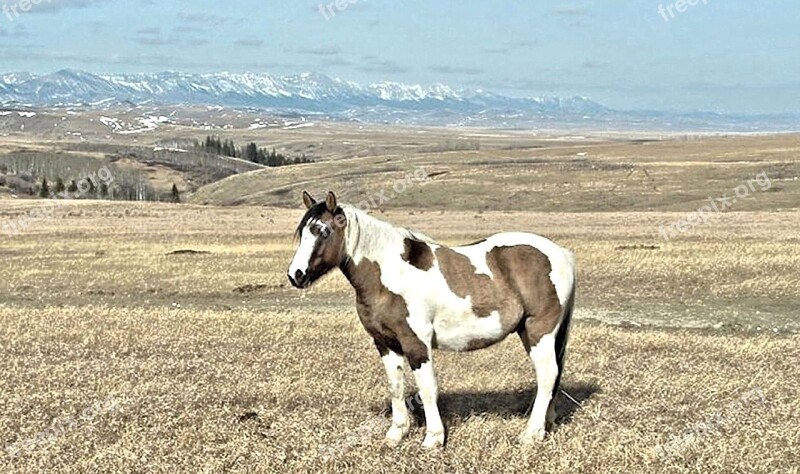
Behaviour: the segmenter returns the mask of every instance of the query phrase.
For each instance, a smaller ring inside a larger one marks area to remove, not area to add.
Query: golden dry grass
[[[22,236],[2,237],[0,279],[1,404],[0,425],[0,472],[409,472],[798,472],[800,350],[796,312],[800,223],[793,212],[730,213],[669,243],[658,240],[656,227],[681,213],[582,213],[388,211],[383,217],[454,244],[500,230],[531,230],[550,236],[577,252],[580,271],[579,309],[570,342],[564,388],[583,405],[579,408],[563,396],[559,399],[560,425],[544,443],[524,448],[514,441],[526,422],[524,412],[535,392],[533,370],[515,337],[487,350],[466,354],[436,353],[443,416],[450,433],[446,449],[427,453],[420,448],[424,430],[417,423],[406,442],[392,451],[380,441],[388,425],[386,381],[377,353],[355,317],[351,292],[341,275],[330,276],[305,293],[288,288],[283,275],[292,250],[290,233],[301,212],[257,207],[225,208],[168,205],[76,202],[57,208],[55,218],[34,223]],[[42,202],[4,202],[0,219],[27,212]],[[170,255],[181,248],[210,253]],[[605,323],[657,324],[633,328]],[[53,422],[66,428],[48,437]]]
[[[379,204],[381,208],[408,208],[474,211],[503,210],[565,212],[695,211],[711,197],[733,196],[735,188],[763,172],[769,179],[769,187],[755,185],[753,191],[732,206],[733,211],[771,211],[797,208],[800,203],[800,163],[796,158],[800,148],[800,134],[759,137],[709,137],[690,141],[674,140],[645,142],[638,140],[615,141],[542,140],[532,143],[523,135],[504,136],[506,146],[488,145],[472,151],[408,151],[398,147],[369,156],[257,171],[234,176],[201,188],[191,199],[194,203],[219,205],[250,204],[293,207],[303,188],[316,192],[339,191],[356,203],[383,191],[388,200]],[[421,169],[432,178],[422,183],[414,182],[400,193],[391,187]]]

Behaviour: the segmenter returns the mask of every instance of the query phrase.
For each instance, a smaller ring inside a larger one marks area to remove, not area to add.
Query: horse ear
[[[315,203],[316,205],[316,200],[306,191],[304,189],[303,194],[303,202],[307,209],[311,208]]]
[[[329,191],[329,192],[326,198],[326,206],[328,210],[332,213],[336,210],[337,206],[337,199],[335,195],[332,191]]]

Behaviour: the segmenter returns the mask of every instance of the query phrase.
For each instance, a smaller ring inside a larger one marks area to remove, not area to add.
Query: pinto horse
[[[432,349],[467,351],[485,348],[500,341],[515,331],[519,336],[536,370],[537,390],[527,427],[518,440],[524,443],[542,439],[555,420],[555,399],[563,370],[564,358],[576,286],[574,255],[544,237],[526,233],[499,233],[469,245],[449,247],[436,243],[424,235],[383,222],[352,206],[340,205],[331,191],[321,203],[304,191],[303,200],[307,210],[295,231],[299,244],[288,270],[288,277],[293,286],[304,289],[337,266],[355,289],[357,313],[365,329],[374,340],[388,376],[391,396],[392,424],[386,435],[388,444],[397,445],[410,429],[409,415],[404,399],[403,359],[408,362],[416,381],[424,408],[426,431],[423,447],[443,446],[445,433],[437,405],[437,383],[432,363]]]

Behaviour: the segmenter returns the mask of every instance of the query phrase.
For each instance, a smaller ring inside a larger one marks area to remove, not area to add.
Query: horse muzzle
[[[287,276],[290,282],[295,288],[302,289],[308,288],[312,282],[312,280],[307,272],[305,273],[298,269],[293,276],[291,272],[287,272]]]

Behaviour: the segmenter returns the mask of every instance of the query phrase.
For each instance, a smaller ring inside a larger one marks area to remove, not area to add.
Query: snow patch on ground
[[[168,147],[155,147],[154,146],[153,151],[166,151],[183,153],[187,153],[188,151],[184,149]]]
[[[102,124],[112,129],[112,131],[116,131],[121,130],[123,126],[120,120],[113,118],[102,116],[98,119]]]
[[[111,128],[114,133],[121,134],[135,134],[157,130],[160,125],[166,123],[172,123],[172,121],[169,117],[163,116],[150,116],[137,118],[135,124],[127,124],[118,119],[103,116],[99,119],[101,123]]]
[[[294,123],[296,124],[287,125],[282,128],[284,130],[295,129],[308,127],[312,127],[315,125],[312,123]]]

